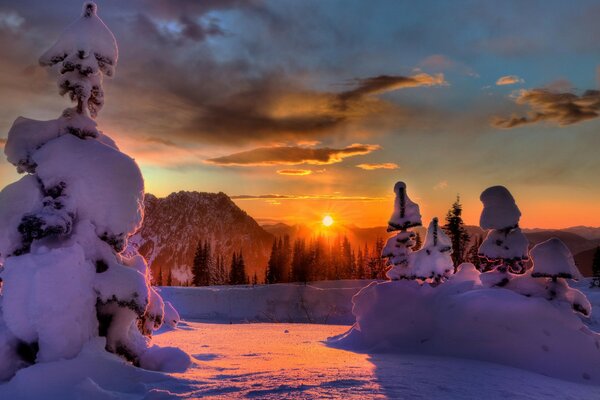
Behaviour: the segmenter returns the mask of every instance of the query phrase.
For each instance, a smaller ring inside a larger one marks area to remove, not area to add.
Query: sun
[[[330,227],[334,222],[333,218],[329,215],[325,215],[322,220],[322,224],[326,227]]]

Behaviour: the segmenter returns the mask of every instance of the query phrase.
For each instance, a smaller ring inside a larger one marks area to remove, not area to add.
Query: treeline
[[[305,282],[323,280],[356,279],[380,279],[384,277],[386,266],[380,255],[384,245],[384,238],[378,238],[371,246],[353,247],[346,236],[340,236],[330,239],[323,236],[319,236],[308,239],[300,238],[291,243],[289,237],[286,235],[275,240],[273,244],[265,275],[265,283]]]
[[[192,277],[190,282],[182,282],[181,284],[187,286],[231,285],[258,284],[258,278],[255,273],[251,279],[246,272],[246,266],[242,251],[234,252],[227,263],[223,255],[214,253],[209,241],[200,241],[197,245],[191,271]],[[166,281],[163,279],[161,270],[155,280],[156,285],[172,286],[172,280],[171,271],[169,270]]]

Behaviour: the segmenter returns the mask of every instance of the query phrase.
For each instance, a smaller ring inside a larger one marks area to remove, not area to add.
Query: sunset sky
[[[522,227],[558,228],[576,225],[600,226],[600,4],[596,1],[514,1],[492,2],[460,1],[260,1],[202,0],[98,1],[99,14],[118,39],[120,55],[115,78],[105,81],[106,105],[98,119],[100,129],[114,138],[122,149],[136,159],[144,172],[147,191],[159,196],[182,190],[228,193],[241,208],[260,221],[319,222],[326,213],[342,223],[369,226],[384,225],[391,212],[394,182],[404,179],[411,197],[420,204],[424,218],[444,215],[458,193],[462,197],[466,223],[477,224],[481,207],[478,194],[489,185],[503,184],[511,190],[523,214]],[[79,16],[82,1],[0,0],[0,147],[14,119],[21,115],[39,119],[55,119],[70,102],[59,97],[54,73],[37,66],[37,59],[66,25]],[[19,178],[13,167],[3,157],[0,163],[0,188]]]

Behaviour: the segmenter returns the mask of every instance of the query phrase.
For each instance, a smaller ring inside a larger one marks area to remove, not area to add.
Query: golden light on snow
[[[330,227],[334,222],[333,218],[329,215],[325,215],[322,220],[322,224],[326,227]]]

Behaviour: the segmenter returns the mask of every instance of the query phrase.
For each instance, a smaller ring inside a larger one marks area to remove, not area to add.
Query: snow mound
[[[549,301],[545,298],[534,296],[528,297],[505,288],[488,288],[481,285],[479,272],[468,264],[463,264],[457,273],[440,286],[420,285],[414,281],[396,281],[373,283],[360,291],[353,299],[353,312],[356,317],[356,323],[347,333],[327,340],[330,345],[346,349],[369,352],[395,352],[450,356],[488,361],[512,366],[563,379],[600,385],[600,335],[590,330],[572,310],[568,301]]]
[[[556,277],[570,279],[581,279],[582,275],[576,266],[571,252],[561,240],[557,238],[551,238],[538,244],[531,250],[531,256],[533,263],[533,277]]]
[[[516,204],[514,199],[510,192],[503,186],[493,186],[482,192],[480,198],[484,206],[480,219],[480,225],[482,229],[502,229],[517,226],[521,215],[520,211]]]
[[[19,370],[12,380],[0,386],[0,399],[54,399],[69,400],[92,399],[141,399],[146,395],[151,387],[176,387],[181,385],[175,379],[164,374],[133,367],[125,362],[119,357],[104,351],[105,341],[101,338],[96,338],[85,345],[77,357],[67,360],[61,360],[45,363],[40,363],[24,369]],[[172,398],[176,396],[172,395],[161,398]]]

